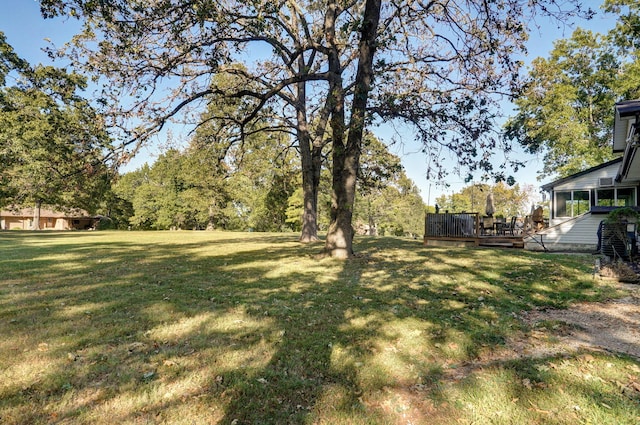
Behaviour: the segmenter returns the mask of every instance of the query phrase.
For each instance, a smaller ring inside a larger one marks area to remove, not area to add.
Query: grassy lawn
[[[181,232],[0,232],[0,424],[94,423],[247,424],[309,423],[314,424],[512,424],[547,423],[640,424],[640,364],[637,359],[599,352],[582,352],[543,357],[513,356],[480,362],[505,349],[512,338],[525,338],[531,331],[517,318],[520,311],[543,307],[565,307],[575,301],[596,301],[625,295],[615,285],[592,279],[593,257],[550,255],[515,250],[426,248],[418,241],[389,238],[358,238],[355,248],[364,255],[350,262],[314,257],[323,245],[299,245],[294,234],[254,234],[249,233]]]

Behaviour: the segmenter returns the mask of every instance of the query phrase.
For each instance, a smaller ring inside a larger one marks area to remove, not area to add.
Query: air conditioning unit
[[[598,186],[601,187],[612,187],[614,184],[614,178],[612,177],[600,177],[598,181]]]

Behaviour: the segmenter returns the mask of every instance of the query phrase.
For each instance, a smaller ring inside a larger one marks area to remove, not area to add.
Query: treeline
[[[436,202],[442,212],[448,211],[451,212],[477,212],[481,214],[485,214],[488,194],[492,194],[494,210],[494,216],[502,217],[521,216],[525,216],[531,212],[532,205],[538,205],[540,203],[536,195],[536,188],[532,185],[528,184],[508,186],[503,181],[492,185],[485,183],[473,183],[450,195],[443,195],[436,198]]]
[[[280,134],[258,135],[230,146],[227,140],[213,140],[204,132],[199,132],[185,149],[166,149],[152,165],[147,164],[116,179],[105,203],[107,219],[102,221],[101,227],[159,230],[178,229],[248,231],[299,232],[302,226],[303,198],[299,157],[286,136]],[[358,192],[354,210],[354,229],[360,234],[383,235],[422,235],[425,205],[415,184],[406,176],[399,158],[391,153],[384,144],[369,134],[362,155],[364,159],[358,175]],[[318,210],[318,223],[321,230],[326,230],[330,222],[330,200],[331,177],[329,155],[324,155],[326,165],[320,178]]]
[[[100,224],[102,228],[169,229],[214,229],[248,231],[301,231],[304,208],[303,173],[297,136],[278,124],[271,114],[262,114],[250,123],[238,126],[239,116],[248,104],[237,99],[210,99],[186,147],[167,149],[151,164],[147,164],[134,171],[119,175],[108,124],[81,94],[86,85],[85,77],[53,67],[32,66],[16,54],[0,31],[0,208],[27,207],[46,205],[59,209],[79,208],[104,217]],[[366,134],[360,152],[353,226],[359,233],[378,234],[421,234],[425,208],[415,184],[405,175],[398,157],[390,153],[386,146],[371,134]],[[329,229],[332,186],[332,144],[327,134],[318,150],[317,219],[319,230]],[[216,86],[240,84],[237,79],[219,79]]]

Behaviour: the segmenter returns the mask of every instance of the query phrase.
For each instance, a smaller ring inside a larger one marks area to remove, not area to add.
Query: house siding
[[[619,167],[619,163],[615,163],[595,171],[564,182],[558,185],[553,188],[554,191],[576,190],[585,190],[598,188],[599,179],[605,177],[610,177],[615,178]],[[630,187],[627,183],[626,185],[615,185],[622,187]]]
[[[599,224],[606,216],[605,214],[593,213],[589,211],[576,217],[556,216],[557,208],[557,193],[568,191],[589,191],[590,205],[592,209],[597,204],[596,195],[597,190],[601,188],[598,181],[602,178],[610,178],[614,180],[618,172],[621,161],[616,160],[604,164],[543,186],[544,190],[551,192],[551,215],[548,228],[540,230],[535,234],[524,238],[525,249],[538,250],[546,249],[552,251],[594,251],[597,247],[598,240],[597,231]],[[616,183],[606,188],[636,188],[636,205],[640,196],[638,181],[628,181],[624,183]]]
[[[551,193],[551,202],[550,227],[524,238],[525,248],[534,249],[563,250],[580,250],[595,249],[598,243],[597,232],[600,223],[606,216],[600,213],[605,211],[596,198],[600,178],[608,177],[624,183],[608,186],[619,188],[636,188],[635,205],[629,205],[634,207],[638,205],[640,182],[640,162],[635,160],[636,149],[631,149],[627,138],[639,129],[630,125],[637,119],[637,115],[640,111],[640,99],[616,103],[615,110],[613,152],[624,152],[623,156],[618,158],[567,177],[555,181],[542,186],[543,190]],[[584,203],[580,202],[572,202],[571,207],[577,206],[581,210],[564,211],[565,196],[561,198],[562,208],[557,208],[558,193],[567,191],[589,191],[590,211],[576,217],[557,217],[556,212],[572,214],[583,211]],[[627,197],[625,204],[631,200]]]
[[[70,228],[69,224],[69,220],[64,218],[57,218],[40,218],[40,229],[45,230],[69,230]]]
[[[0,226],[2,229],[9,230],[27,230],[29,227],[27,221],[20,218],[14,217],[7,217],[2,219]]]
[[[575,218],[562,221],[561,222],[539,232],[535,235],[531,237],[526,237],[524,241],[526,249],[535,250],[542,250],[543,248],[539,241],[541,241],[545,248],[551,251],[562,251],[566,250],[579,251],[592,251],[596,249],[598,240],[597,231],[600,221],[605,217],[602,215],[596,215],[587,213]]]
[[[0,229],[9,230],[31,230],[32,218],[16,217],[3,217],[0,221]],[[74,228],[71,224],[71,219],[55,217],[53,218],[40,218],[40,230],[69,230]],[[75,227],[81,229],[85,227],[90,227],[92,224],[90,220],[84,219],[80,220],[80,224]]]
[[[552,251],[563,251],[567,250],[582,251],[592,251],[596,249],[598,242],[597,229],[604,216],[599,214],[595,215],[588,212],[575,218],[563,217],[552,217],[549,221],[549,227],[539,232],[545,247]],[[553,188],[552,209],[554,215],[556,203],[555,194],[559,192],[573,190],[589,190],[591,206],[595,204],[595,190],[599,188],[600,177],[615,177],[620,164],[615,163],[594,171],[563,182]],[[534,241],[525,241],[525,247],[533,249],[542,249],[541,245]],[[629,184],[621,185],[617,184],[613,187],[629,187]]]
[[[78,215],[70,217],[62,216],[62,213],[53,211],[48,209],[42,209],[39,224],[40,230],[70,230],[75,229],[79,230],[92,228],[96,221],[94,218],[85,216],[86,212],[78,210]],[[24,209],[18,212],[12,211],[0,211],[0,230],[31,230],[33,219],[33,209]]]

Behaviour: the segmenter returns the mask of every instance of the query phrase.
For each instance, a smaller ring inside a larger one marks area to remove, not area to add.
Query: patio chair
[[[545,228],[545,221],[543,215],[543,208],[541,207],[537,207],[533,212],[532,216],[531,218],[533,222],[533,226],[535,231]]]
[[[505,235],[508,233],[512,236],[516,236],[515,235],[517,216],[512,216],[509,223],[505,223],[503,230]]]
[[[494,219],[494,231],[495,235],[505,235],[505,230],[507,226],[506,219],[504,218],[499,217],[499,218]]]

